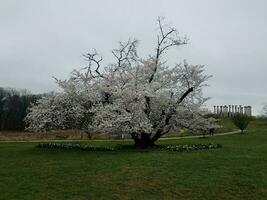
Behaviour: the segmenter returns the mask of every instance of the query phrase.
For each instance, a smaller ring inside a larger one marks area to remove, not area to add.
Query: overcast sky
[[[33,93],[42,93],[58,89],[52,77],[67,78],[72,69],[84,67],[85,63],[81,55],[94,48],[103,54],[106,64],[113,61],[110,51],[118,46],[118,42],[133,38],[140,39],[139,55],[145,57],[149,54],[153,54],[156,42],[157,25],[156,20],[158,16],[165,16],[167,22],[178,29],[180,33],[189,36],[189,44],[169,53],[169,64],[178,63],[185,59],[191,64],[205,64],[207,73],[214,76],[209,81],[210,87],[204,91],[206,96],[212,97],[206,106],[235,104],[242,105],[252,105],[254,115],[259,113],[264,103],[267,103],[267,85],[266,81],[267,73],[267,0],[150,0],[45,0],[0,0],[0,87],[26,88]]]

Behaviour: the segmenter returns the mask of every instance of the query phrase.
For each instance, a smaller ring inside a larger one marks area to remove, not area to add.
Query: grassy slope
[[[213,142],[222,144],[223,148],[215,150],[184,153],[149,151],[123,152],[86,152],[66,150],[53,150],[35,149],[33,143],[0,143],[0,199],[121,199],[221,199],[255,199],[259,200],[267,198],[267,130],[262,122],[255,122],[251,124],[251,129],[244,135],[235,135],[221,136],[205,139],[190,139],[161,141],[160,143],[168,144],[189,143],[204,143]],[[92,142],[93,145],[111,146],[117,142]]]

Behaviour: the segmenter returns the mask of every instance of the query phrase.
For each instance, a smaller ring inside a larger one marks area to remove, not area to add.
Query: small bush
[[[249,123],[252,119],[252,118],[244,114],[238,113],[236,113],[232,118],[232,120],[233,124],[241,130],[241,134],[243,134],[244,131],[247,127]]]

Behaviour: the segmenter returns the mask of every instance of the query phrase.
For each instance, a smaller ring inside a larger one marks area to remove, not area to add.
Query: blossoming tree
[[[138,41],[134,39],[120,44],[119,48],[111,51],[117,62],[102,67],[102,57],[95,51],[84,55],[88,62],[88,66],[80,70],[74,70],[71,74],[70,78],[66,80],[56,80],[58,84],[63,90],[61,101],[53,102],[57,104],[65,104],[65,106],[57,106],[58,110],[58,116],[54,122],[51,113],[53,110],[46,111],[44,107],[51,107],[51,104],[47,104],[47,99],[40,100],[38,104],[32,107],[29,114],[26,119],[29,124],[29,129],[37,131],[45,127],[44,123],[48,120],[50,124],[56,123],[61,125],[53,127],[63,127],[68,120],[78,121],[85,115],[90,116],[91,120],[87,127],[87,131],[126,133],[130,135],[134,141],[136,146],[144,148],[151,146],[162,136],[173,129],[182,128],[193,131],[203,128],[210,123],[200,115],[203,103],[208,99],[203,97],[202,90],[210,76],[206,75],[202,65],[193,65],[189,64],[185,61],[181,64],[169,67],[164,60],[164,55],[171,47],[178,47],[187,44],[187,39],[178,35],[178,33],[174,28],[166,27],[160,18],[158,19],[159,31],[155,53],[147,58],[140,58],[137,53],[137,47]]]

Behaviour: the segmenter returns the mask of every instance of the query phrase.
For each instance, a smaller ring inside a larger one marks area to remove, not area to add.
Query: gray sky
[[[126,40],[130,37],[140,39],[139,55],[144,57],[153,52],[155,46],[157,26],[156,22],[157,16],[166,16],[166,21],[178,29],[181,34],[186,34],[190,39],[189,44],[170,53],[170,64],[187,59],[189,63],[206,65],[207,73],[214,76],[209,82],[210,87],[205,90],[205,94],[213,98],[207,104],[208,106],[229,104],[252,105],[254,115],[259,113],[263,105],[267,100],[267,86],[266,82],[267,70],[267,11],[267,0],[147,0],[71,0],[0,0],[0,87],[26,88],[35,93],[47,92],[58,89],[52,77],[67,78],[70,71],[75,68],[79,68],[85,65],[81,54],[95,48],[103,54],[106,64],[113,61],[110,51],[117,46],[119,41]]]

